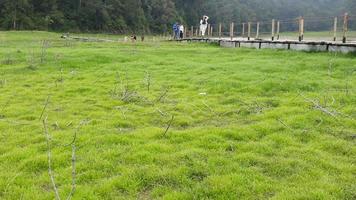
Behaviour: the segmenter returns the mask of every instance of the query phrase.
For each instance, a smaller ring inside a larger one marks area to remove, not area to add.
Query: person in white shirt
[[[183,39],[184,35],[184,26],[182,25],[181,24],[179,28],[180,34],[180,39]]]
[[[204,38],[208,25],[208,21],[209,17],[205,15],[204,15],[202,19],[200,21],[200,30],[201,36],[203,36]]]

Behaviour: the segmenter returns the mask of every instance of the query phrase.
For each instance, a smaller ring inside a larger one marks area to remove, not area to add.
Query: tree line
[[[356,0],[242,0],[0,0],[0,29],[5,30],[35,30],[95,32],[132,33],[161,33],[170,30],[172,25],[175,21],[191,26],[199,24],[199,18],[204,14],[209,15],[212,23],[228,23],[232,21],[239,23],[248,21],[267,20],[274,18],[279,19],[288,19],[304,15],[313,17],[332,16],[339,15],[344,12],[356,12]]]

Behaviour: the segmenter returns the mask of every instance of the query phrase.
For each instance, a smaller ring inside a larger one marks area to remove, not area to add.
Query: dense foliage
[[[12,29],[23,30],[23,29],[95,31],[117,32],[121,33],[134,31],[143,32],[161,32],[167,30],[174,21],[178,20],[189,25],[193,25],[197,24],[201,15],[206,14],[211,16],[212,22],[227,22],[231,21],[240,22],[248,20],[262,20],[274,18],[278,18],[283,19],[296,17],[301,15],[316,16],[332,16],[340,14],[344,11],[356,11],[356,4],[354,0],[285,0],[0,0],[0,28],[5,30]]]

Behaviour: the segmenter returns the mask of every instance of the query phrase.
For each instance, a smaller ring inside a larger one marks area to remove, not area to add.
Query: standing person
[[[180,25],[181,24],[177,23],[177,26],[175,34],[176,34],[176,39],[178,40],[180,37]]]
[[[203,36],[204,38],[206,31],[206,30],[208,26],[208,21],[209,17],[205,15],[204,15],[202,19],[200,21],[200,30],[201,36]]]
[[[174,39],[178,39],[177,34],[177,30],[179,30],[179,26],[177,22],[173,24],[173,29]]]
[[[181,24],[179,28],[180,34],[180,39],[183,39],[184,35],[184,26],[182,25]]]

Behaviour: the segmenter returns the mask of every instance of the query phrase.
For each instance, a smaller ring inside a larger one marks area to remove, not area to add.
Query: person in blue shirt
[[[177,22],[173,24],[174,39],[179,39],[180,28],[179,30],[179,28],[180,26]]]

